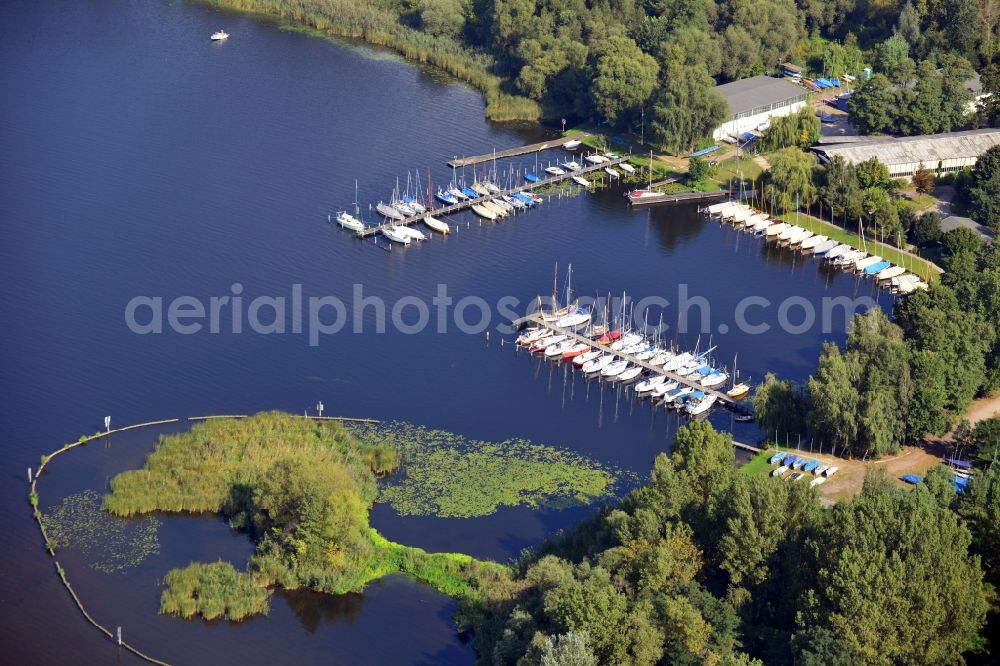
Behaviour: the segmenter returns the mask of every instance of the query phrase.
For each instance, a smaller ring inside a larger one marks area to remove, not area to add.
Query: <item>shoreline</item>
[[[340,39],[358,41],[369,47],[385,49],[400,56],[410,64],[432,66],[457,80],[473,87],[481,94],[485,102],[485,117],[492,122],[539,122],[546,117],[540,105],[529,98],[505,92],[501,89],[509,81],[489,71],[493,64],[489,56],[471,51],[450,39],[432,36],[401,24],[396,19],[381,26],[369,22],[370,16],[353,18],[363,24],[351,25],[352,18],[330,14],[326,15],[308,13],[297,7],[287,6],[283,0],[192,0],[198,4],[278,22],[280,27],[295,30],[333,41]]]

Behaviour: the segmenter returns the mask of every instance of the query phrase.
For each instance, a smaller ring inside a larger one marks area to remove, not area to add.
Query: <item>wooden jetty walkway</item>
[[[635,207],[693,202],[697,202],[730,196],[728,189],[708,192],[692,192],[672,194],[659,194],[655,197],[629,198],[631,206]]]
[[[603,345],[573,330],[557,326],[550,322],[545,322],[539,313],[520,318],[512,322],[514,328],[520,328],[523,324],[533,323],[544,327],[556,333],[564,335],[625,360],[642,367],[652,373],[666,376],[670,379],[706,394],[715,396],[718,403],[724,406],[731,407],[736,406],[736,401],[724,393],[713,389],[704,387],[688,378],[666,371],[661,367],[652,365],[647,361],[639,360],[633,355],[611,350],[608,346]]]
[[[517,156],[563,146],[567,141],[580,140],[591,135],[586,132],[578,132],[566,136],[554,138],[550,140],[475,156],[451,159],[447,163],[449,167],[459,168],[492,160]]]
[[[603,171],[607,167],[612,167],[627,161],[631,156],[624,156],[616,158],[609,158],[598,164],[588,164],[576,170],[570,171],[562,175],[548,176],[533,183],[525,183],[519,186],[503,190],[496,194],[485,195],[474,199],[464,200],[457,203],[429,210],[425,213],[407,217],[402,220],[387,220],[385,223],[369,227],[356,233],[359,237],[366,238],[381,233],[384,228],[401,225],[408,226],[421,221],[428,215],[434,216],[451,214],[469,208],[473,205],[505,195],[509,196],[516,193],[530,190],[552,184],[596,171]]]

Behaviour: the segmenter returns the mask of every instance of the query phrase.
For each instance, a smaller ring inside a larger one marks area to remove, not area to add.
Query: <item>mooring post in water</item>
[[[122,645],[122,632],[121,625],[117,627],[116,635],[117,645],[120,646]]]
[[[32,481],[32,469],[33,468],[29,467],[27,469],[27,473],[29,485]]]

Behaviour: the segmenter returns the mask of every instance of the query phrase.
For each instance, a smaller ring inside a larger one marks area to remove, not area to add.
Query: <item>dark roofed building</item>
[[[766,124],[771,117],[788,115],[797,111],[806,104],[807,92],[795,84],[783,79],[761,75],[716,86],[714,90],[727,100],[731,114],[728,120],[715,130],[713,137],[719,139],[726,135],[735,137]]]

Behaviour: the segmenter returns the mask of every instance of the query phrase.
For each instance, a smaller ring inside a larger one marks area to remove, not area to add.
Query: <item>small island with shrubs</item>
[[[114,515],[126,517],[160,511],[223,514],[236,529],[245,529],[256,542],[256,551],[244,573],[225,562],[197,563],[167,573],[160,612],[189,617],[241,619],[267,610],[268,589],[277,585],[289,589],[303,587],[334,594],[360,590],[370,581],[392,573],[406,573],[453,597],[477,598],[481,586],[506,575],[506,568],[457,553],[432,553],[390,542],[368,525],[368,512],[377,496],[376,477],[396,470],[400,456],[391,446],[363,443],[335,421],[316,421],[271,411],[243,419],[214,420],[197,425],[190,432],[164,437],[142,470],[126,471],[113,479],[103,507]]]

